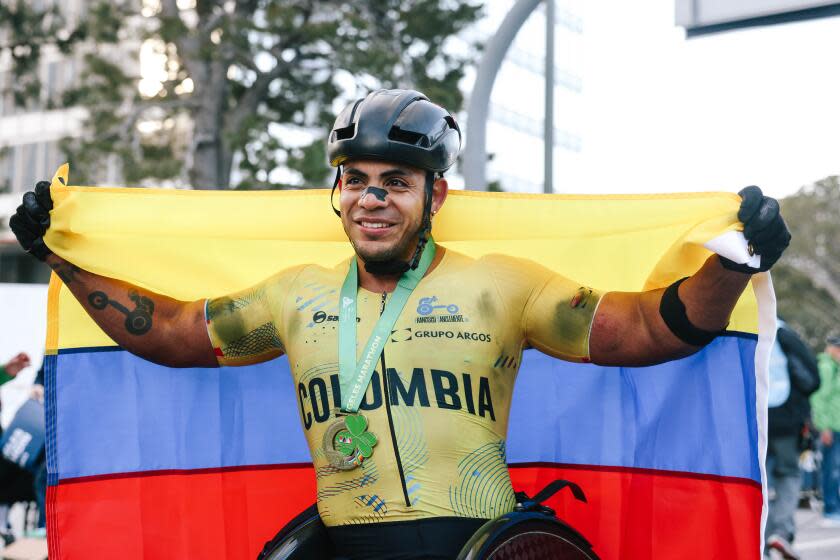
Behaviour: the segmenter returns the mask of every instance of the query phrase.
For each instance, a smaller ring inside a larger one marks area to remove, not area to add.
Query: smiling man
[[[338,116],[327,145],[330,163],[338,169],[332,195],[339,189],[339,216],[356,256],[332,268],[308,265],[287,269],[242,292],[215,299],[184,302],[82,270],[51,252],[43,242],[52,206],[47,182],[26,195],[11,224],[24,249],[49,263],[99,326],[121,346],[151,361],[178,367],[252,364],[288,354],[304,430],[316,470],[318,510],[338,555],[355,560],[453,558],[484,521],[512,510],[516,501],[506,465],[505,440],[512,393],[523,350],[531,346],[562,360],[633,366],[651,364],[689,355],[714,339],[726,327],[729,315],[752,273],[772,267],[791,239],[775,201],[753,186],[744,190],[739,215],[745,235],[762,258],[759,270],[712,255],[694,275],[663,290],[602,294],[529,261],[499,254],[474,259],[436,245],[431,235],[433,218],[446,201],[448,186],[443,174],[456,162],[462,134],[452,116],[416,90],[380,90],[350,105]],[[315,312],[295,303],[316,298],[338,314]]]
[[[342,181],[344,195],[341,199],[342,212],[347,215],[343,222],[344,228],[357,254],[366,264],[368,268],[381,269],[386,273],[390,272],[391,263],[404,261],[406,255],[413,253],[417,244],[417,233],[428,226],[423,210],[426,200],[424,184],[426,179],[423,171],[415,167],[382,162],[360,160],[347,162]],[[438,200],[433,200],[432,216],[443,201],[445,182],[438,183]],[[367,185],[383,185],[381,187]]]

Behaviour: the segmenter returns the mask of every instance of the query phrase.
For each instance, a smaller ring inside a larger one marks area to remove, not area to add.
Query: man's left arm
[[[713,254],[694,275],[672,284],[669,288],[642,292],[609,292],[603,296],[594,318],[589,343],[591,362],[606,365],[643,366],[687,356],[699,350],[725,329],[737,301],[749,282],[752,273],[765,271],[772,267],[790,242],[790,234],[779,212],[779,204],[775,199],[764,196],[757,187],[749,187],[738,193],[743,197],[737,218],[744,224],[744,235],[754,251],[761,256],[761,267],[756,269]]]

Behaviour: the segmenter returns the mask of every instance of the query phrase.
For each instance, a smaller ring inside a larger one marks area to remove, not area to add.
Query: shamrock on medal
[[[337,433],[334,441],[336,451],[346,456],[356,456],[360,458],[369,458],[372,453],[372,448],[377,442],[377,438],[373,433],[367,432],[367,421],[363,415],[358,414],[344,417],[346,430],[342,430]]]

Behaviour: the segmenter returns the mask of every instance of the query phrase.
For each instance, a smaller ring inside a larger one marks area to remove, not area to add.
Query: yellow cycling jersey
[[[316,472],[318,509],[326,526],[411,520],[447,516],[491,518],[510,511],[516,503],[506,464],[505,441],[514,384],[524,348],[534,347],[556,357],[574,361],[588,361],[589,331],[601,295],[530,261],[497,255],[474,259],[447,249],[439,263],[417,286],[393,328],[359,410],[378,439],[371,457],[354,470],[341,471],[329,464],[321,447],[323,436],[341,405],[338,359],[338,308],[340,291],[350,261],[330,269],[312,265],[287,269],[245,291],[206,302],[208,330],[220,365],[245,365],[287,354],[297,393],[300,415]],[[360,289],[357,300],[357,354],[364,348],[388,296]]]

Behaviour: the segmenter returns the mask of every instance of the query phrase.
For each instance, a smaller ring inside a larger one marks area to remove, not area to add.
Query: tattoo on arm
[[[70,263],[53,263],[48,266],[59,276],[65,285],[69,285],[77,279],[75,275],[82,271],[80,268]]]
[[[130,310],[117,301],[110,299],[106,293],[101,291],[94,291],[88,295],[88,301],[92,307],[99,310],[103,310],[109,305],[125,315],[126,316],[125,325],[126,330],[131,334],[136,335],[142,335],[148,332],[152,327],[152,317],[154,310],[154,302],[150,299],[137,293],[133,290],[128,292],[128,297],[135,305],[135,310]]]

